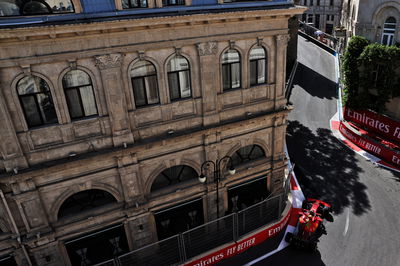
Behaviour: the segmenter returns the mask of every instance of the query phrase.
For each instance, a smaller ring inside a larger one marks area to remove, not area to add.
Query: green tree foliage
[[[369,44],[365,38],[358,36],[354,36],[350,41],[344,57],[342,72],[344,77],[344,97],[345,105],[354,109],[371,109],[378,112],[385,112],[385,105],[391,98],[400,96],[400,48],[393,46],[387,46],[379,44]]]
[[[355,36],[350,39],[344,57],[342,68],[342,72],[344,88],[344,93],[343,98],[345,105],[355,109],[357,109],[358,102],[357,98],[358,94],[359,81],[358,58],[368,44],[368,40],[363,37],[359,36]]]

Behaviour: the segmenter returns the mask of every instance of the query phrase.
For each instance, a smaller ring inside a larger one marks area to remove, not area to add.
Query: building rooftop
[[[191,5],[177,5],[177,4],[151,8],[147,7],[143,8],[135,8],[118,10],[114,4],[110,6],[110,2],[114,3],[114,1],[96,1],[96,4],[85,4],[89,0],[82,0],[81,3],[82,6],[80,12],[75,12],[68,10],[63,13],[58,13],[52,12],[49,8],[49,13],[36,15],[18,15],[15,11],[7,13],[2,10],[6,10],[5,3],[0,2],[0,28],[10,28],[31,26],[68,24],[81,23],[88,23],[100,21],[107,21],[137,18],[160,17],[182,15],[187,15],[207,13],[213,13],[235,11],[242,11],[245,9],[251,10],[274,9],[278,9],[287,8],[293,6],[293,1],[289,0],[255,1],[233,2],[218,3],[217,0],[193,0]]]

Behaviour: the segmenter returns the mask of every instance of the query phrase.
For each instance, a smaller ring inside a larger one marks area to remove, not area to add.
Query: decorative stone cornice
[[[217,42],[208,42],[204,43],[200,43],[196,44],[198,51],[198,52],[200,56],[211,55],[215,55],[217,51],[217,46],[218,46]]]
[[[101,69],[106,69],[111,68],[120,67],[122,63],[122,55],[118,53],[113,53],[115,54],[110,54],[99,56],[95,56],[95,65]]]

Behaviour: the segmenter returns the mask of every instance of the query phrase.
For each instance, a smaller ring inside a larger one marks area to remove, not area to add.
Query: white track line
[[[346,220],[345,227],[343,234],[344,237],[347,233],[349,228],[349,218],[350,210],[351,209],[347,208]]]

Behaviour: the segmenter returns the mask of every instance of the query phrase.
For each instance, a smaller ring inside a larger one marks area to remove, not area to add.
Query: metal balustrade
[[[182,234],[183,238],[186,255],[186,259],[189,259],[200,254],[229,242],[232,242],[236,240],[234,233],[234,223],[235,213],[229,215],[207,223],[200,226],[192,229]]]
[[[238,227],[238,233],[239,237],[243,236],[279,218],[281,213],[280,208],[282,195],[278,195],[258,203],[243,210],[237,213]]]
[[[230,214],[174,236],[154,243],[102,263],[95,265],[98,266],[158,265],[172,265],[181,264],[194,257],[228,243],[232,243],[236,241],[240,238],[268,224],[278,220],[281,216],[286,204],[290,190],[290,173],[284,185],[282,194],[270,197],[247,208],[238,212]]]

